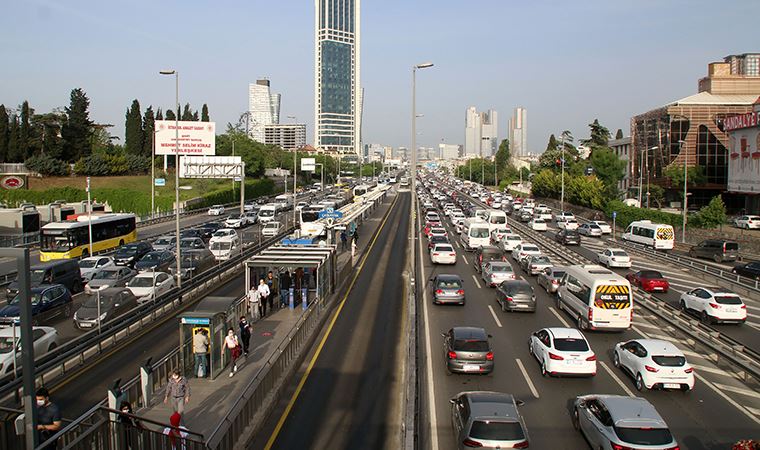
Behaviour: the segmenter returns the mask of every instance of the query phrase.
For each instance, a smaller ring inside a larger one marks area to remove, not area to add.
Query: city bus
[[[88,214],[80,214],[72,217],[68,220],[60,222],[51,222],[41,228],[41,241],[40,260],[44,262],[59,259],[67,259],[85,257],[90,255],[88,220]],[[134,214],[126,213],[111,214],[92,215],[92,252],[95,253],[114,248],[136,240],[136,218]]]
[[[315,204],[317,205],[309,205],[300,209],[299,214],[299,219],[301,234],[301,236],[322,236],[325,232],[325,224],[319,220],[319,212],[325,209],[324,205]]]
[[[672,226],[667,224],[657,224],[647,220],[630,222],[622,237],[626,241],[634,242],[646,245],[658,250],[672,250],[674,247],[674,230]]]
[[[601,330],[618,331],[630,329],[633,310],[633,295],[629,280],[606,268],[596,265],[574,265],[566,267],[565,273],[557,290],[557,304],[559,309],[567,311],[582,330]]]

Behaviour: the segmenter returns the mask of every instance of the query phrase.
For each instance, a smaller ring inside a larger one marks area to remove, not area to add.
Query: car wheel
[[[544,377],[548,377],[549,375],[549,374],[546,369],[546,366],[545,361],[542,361],[541,366],[541,375]]]
[[[696,255],[694,251],[692,250],[690,250],[688,254],[690,258],[696,258]]]
[[[578,328],[582,330],[583,331],[588,331],[588,326],[582,316],[578,316],[577,321]]]
[[[616,368],[620,368],[620,361],[618,353],[615,351],[613,354],[613,364]]]
[[[576,431],[580,431],[579,414],[578,409],[574,407],[572,418],[572,423],[573,427]]]
[[[637,374],[635,382],[636,389],[639,391],[640,391],[644,390],[646,386],[644,384],[641,374]]]
[[[687,307],[685,301],[682,299],[681,298],[679,305],[681,311],[685,313],[686,311],[687,313]]]
[[[713,322],[712,321],[710,317],[706,312],[707,311],[702,311],[700,315],[700,319],[703,324],[706,324],[708,325]]]
[[[716,263],[721,263],[722,261],[722,257],[720,255],[716,254],[713,258]]]

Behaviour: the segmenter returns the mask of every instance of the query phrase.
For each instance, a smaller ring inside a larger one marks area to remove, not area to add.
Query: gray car
[[[440,274],[430,279],[432,292],[433,304],[440,304],[453,303],[461,305],[465,305],[465,293],[462,280],[459,275],[451,274]]]
[[[496,290],[496,301],[500,304],[502,311],[516,311],[535,312],[536,308],[536,300],[532,286],[526,280],[512,280],[502,282]]]
[[[592,222],[588,223],[585,223],[580,226],[577,231],[580,234],[591,237],[601,237],[603,233],[601,228],[596,224]]]
[[[545,289],[547,293],[554,294],[557,292],[561,278],[564,276],[566,268],[563,266],[554,266],[552,267],[547,267],[540,272],[537,277],[537,284]]]
[[[485,449],[528,448],[529,444],[529,439],[526,425],[518,409],[523,403],[510,394],[487,391],[461,392],[450,400],[452,425],[456,441],[456,449],[463,450],[475,447]]]
[[[154,251],[173,251],[176,245],[176,236],[163,235],[156,239],[153,243],[153,247]]]
[[[520,264],[523,270],[531,275],[537,275],[546,268],[552,266],[553,264],[548,256],[542,255],[532,255],[534,256],[529,256],[521,260]]]
[[[573,426],[582,433],[594,449],[632,448],[641,449],[663,450],[676,448],[678,444],[672,435],[666,423],[649,401],[643,398],[613,395],[587,395],[577,397],[574,402],[573,411]]]
[[[496,287],[504,281],[517,279],[510,263],[505,261],[489,261],[483,265],[482,277],[486,284],[491,287]]]
[[[96,272],[92,279],[88,282],[86,290],[93,290],[117,287],[124,287],[130,279],[136,275],[137,271],[127,266],[112,266],[110,267],[106,267]]]
[[[489,342],[490,337],[483,328],[471,327],[454,327],[446,333],[441,333],[444,340],[444,355],[447,362],[447,370],[451,373],[474,373],[487,374],[492,372],[494,367],[494,355]]]
[[[74,322],[76,327],[80,329],[91,329],[98,326],[98,313],[100,313],[100,322],[104,323],[116,317],[120,316],[137,306],[137,299],[128,288],[108,288],[100,290],[95,293],[85,294],[81,306],[74,314]],[[100,307],[98,308],[98,300],[100,300]]]

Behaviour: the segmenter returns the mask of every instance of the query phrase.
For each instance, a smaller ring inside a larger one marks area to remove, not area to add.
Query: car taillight
[[[488,352],[486,355],[486,360],[489,361],[493,361],[494,357],[494,356],[493,352]]]
[[[612,443],[612,449],[615,450],[634,450],[634,449],[630,447]]]
[[[711,303],[713,302],[709,303],[709,306],[715,309],[718,309],[719,308],[719,304],[715,303]]]
[[[593,309],[590,307],[588,308],[587,319],[589,323],[593,321]]]
[[[522,449],[527,448],[529,447],[529,443],[526,439],[526,441],[524,441],[514,444],[512,448]]]
[[[451,359],[457,359],[457,355],[456,352],[452,351],[449,351],[448,354],[448,358]]]
[[[550,359],[555,360],[564,360],[564,358],[563,357],[550,352],[549,351],[549,355]]]
[[[439,256],[440,254],[436,252],[435,252],[431,255],[435,256]]]
[[[506,296],[505,299],[506,301],[511,302],[513,301],[513,298],[509,296]]]
[[[438,289],[434,292],[437,294],[443,294],[443,290],[439,289]]]
[[[594,355],[592,355],[588,357],[587,356],[586,361],[596,361],[597,359],[598,358]]]
[[[645,369],[649,372],[655,373],[659,371],[657,368],[646,365],[645,364]]]
[[[457,292],[458,295],[464,295],[464,293],[465,293],[463,289],[459,289]]]
[[[559,280],[553,279],[551,280],[551,284],[555,285],[559,285]]]
[[[693,368],[688,368],[683,371],[686,373],[693,373]]]
[[[475,448],[482,447],[482,444],[473,440],[467,438],[463,441],[463,445],[467,447]]]
[[[745,309],[746,311],[747,307],[745,304],[742,304],[740,308],[743,309]]]
[[[449,253],[448,256],[456,256],[456,254],[454,253]]]

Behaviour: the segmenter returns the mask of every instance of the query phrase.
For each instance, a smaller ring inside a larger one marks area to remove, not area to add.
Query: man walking
[[[274,278],[272,270],[267,273],[267,278],[266,282],[269,288],[270,292],[269,296],[267,298],[268,305],[270,311],[274,311],[274,298],[277,294],[278,290],[278,280]]]
[[[198,329],[193,337],[193,349],[195,361],[193,374],[199,378],[203,378],[207,376],[208,373],[206,361],[206,357],[208,352],[209,340],[204,329]]]
[[[280,307],[287,307],[288,303],[289,290],[291,286],[291,279],[289,271],[285,270],[284,272],[280,274]]]
[[[183,376],[181,374],[180,370],[175,369],[172,374],[167,385],[164,403],[168,404],[170,401],[173,411],[183,415],[185,406],[189,401],[190,395],[190,388],[187,379]]]
[[[266,317],[267,300],[270,294],[270,290],[264,279],[262,278],[257,289],[259,296],[259,310],[260,318]]]
[[[341,245],[341,249],[344,251],[346,250],[347,242],[347,234],[345,230],[342,230],[340,234]]]
[[[248,353],[251,335],[251,325],[247,321],[245,316],[241,316],[239,323],[240,334],[242,342],[242,349],[245,356],[247,357]]]

